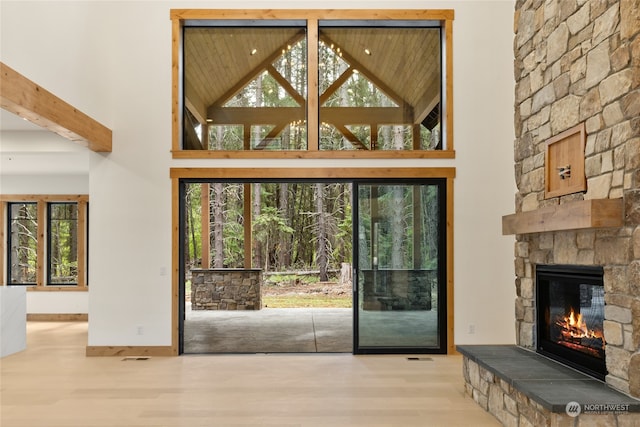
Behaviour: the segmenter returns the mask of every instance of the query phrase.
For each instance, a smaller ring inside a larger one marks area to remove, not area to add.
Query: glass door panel
[[[424,180],[420,181],[355,183],[354,222],[355,271],[354,278],[354,348],[356,353],[444,353],[446,349],[445,254],[445,221],[444,180]]]

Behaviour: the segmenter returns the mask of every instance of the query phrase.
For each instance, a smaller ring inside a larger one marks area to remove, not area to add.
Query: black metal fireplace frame
[[[548,285],[550,280],[562,280],[564,284],[573,285],[587,284],[597,286],[604,286],[603,279],[603,267],[593,266],[551,265],[537,265],[536,270],[536,330],[537,336],[536,351],[541,354],[603,381],[607,373],[605,360],[583,353],[569,349],[550,340],[546,339],[545,322],[548,326],[548,319],[544,318],[547,314],[543,308],[549,306],[549,293],[544,291],[544,287]]]

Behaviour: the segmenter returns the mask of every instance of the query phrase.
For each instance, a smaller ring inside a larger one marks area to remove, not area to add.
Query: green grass
[[[317,295],[281,295],[279,296],[263,296],[262,301],[263,307],[272,308],[351,308],[352,306],[350,295],[341,297],[337,296]]]

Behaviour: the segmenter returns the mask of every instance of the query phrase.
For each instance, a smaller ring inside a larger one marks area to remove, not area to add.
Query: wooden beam
[[[281,47],[276,50],[242,78],[232,87],[211,105],[215,107],[220,107],[222,106],[239,92],[248,84],[269,66],[279,57],[282,55],[282,49],[289,45],[293,45],[303,38],[305,34],[304,30],[301,30],[283,44]]]
[[[297,102],[300,107],[306,105],[306,101],[304,97],[293,88],[288,80],[277,71],[273,65],[267,66],[267,70],[272,77],[277,81],[286,92],[290,94],[293,99]]]
[[[324,92],[320,95],[319,104],[322,107],[329,97],[339,89],[354,73],[353,67],[350,67],[342,73]]]
[[[381,168],[347,168],[339,167],[309,168],[201,168],[170,168],[170,178],[175,179],[251,179],[255,180],[266,179],[327,179],[342,178],[346,179],[367,178],[455,178],[455,168],[447,167],[428,167],[406,168],[387,167]]]
[[[290,122],[305,119],[305,107],[209,107],[208,114],[212,124],[222,125],[255,124],[275,124],[282,123],[284,119]],[[320,109],[320,117],[322,122],[339,125],[369,124],[373,126],[381,124],[388,125],[412,125],[412,118],[410,112],[398,107],[325,107]]]
[[[232,125],[245,124],[276,124],[285,121],[292,122],[298,120],[305,120],[305,107],[299,107],[209,107],[208,112],[208,116],[210,120],[210,124],[228,124]]]
[[[361,63],[341,46],[325,35],[323,33],[320,38],[328,45],[331,46],[340,47],[341,53],[342,53],[341,58],[347,62],[351,67],[352,69],[356,69],[369,80],[379,89],[400,106],[402,107],[406,104],[408,104],[401,95],[397,93],[381,79],[376,76],[372,70],[370,70]]]
[[[619,199],[596,199],[579,201],[544,207],[536,210],[503,216],[502,221],[502,235],[534,233],[591,228],[620,227],[624,224],[623,213],[623,200]]]
[[[112,131],[48,91],[41,87],[6,65],[0,62],[0,106],[4,109],[18,115],[63,137],[86,146],[90,149],[97,152],[112,152]]]
[[[207,108],[205,104],[197,92],[189,82],[185,80],[184,87],[185,93],[184,100],[185,106],[202,125],[206,125],[206,118]]]
[[[335,127],[352,145],[359,149],[368,149],[364,143],[358,139],[358,137],[352,133],[349,129],[342,125],[336,124]]]
[[[288,123],[278,123],[256,146],[255,149],[257,150],[261,150],[265,148],[283,131],[287,124]]]
[[[440,101],[441,97],[440,88],[440,82],[436,81],[431,84],[426,93],[424,98],[420,100],[419,104],[415,107],[413,112],[414,116],[413,123],[416,124],[420,124]]]
[[[307,150],[316,152],[320,150],[320,134],[319,130],[320,126],[320,104],[318,103],[319,83],[319,64],[318,53],[319,31],[318,21],[309,19],[307,22],[307,37],[308,41],[307,46],[307,93],[308,97],[307,108]]]
[[[375,125],[408,125],[412,124],[412,117],[404,109],[396,107],[325,107],[321,109],[320,116],[322,122],[341,125],[346,125],[369,124],[373,127]]]
[[[343,19],[400,20],[454,20],[454,10],[449,9],[323,9],[170,9],[170,19],[178,21],[183,20],[228,19]]]

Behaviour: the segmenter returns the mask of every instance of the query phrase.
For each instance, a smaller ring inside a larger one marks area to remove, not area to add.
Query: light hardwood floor
[[[236,426],[324,427],[345,426],[386,427],[437,426],[498,426],[498,422],[464,395],[460,356],[422,356],[425,360],[411,361],[405,356],[355,356],[347,354],[242,355],[187,356],[141,360],[124,360],[118,357],[88,358],[84,356],[87,339],[87,322],[28,322],[27,350],[1,359],[0,396],[0,427],[195,426]]]

